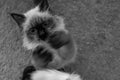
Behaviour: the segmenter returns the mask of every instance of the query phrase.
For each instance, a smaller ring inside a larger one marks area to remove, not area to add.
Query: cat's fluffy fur
[[[24,32],[28,29],[30,28],[27,26],[32,26],[29,24],[33,24],[34,25],[36,20],[37,23],[39,20],[39,18],[43,18],[41,19],[47,18],[51,18],[51,17],[55,20],[56,24],[57,27],[53,30],[56,31],[63,31],[67,33],[69,31],[65,29],[64,19],[62,17],[58,16],[57,15],[53,16],[47,11],[43,12],[40,12],[39,6],[36,7],[25,13],[23,14],[26,16],[26,20],[22,25],[24,29],[23,28],[23,32]],[[45,43],[43,41],[39,42],[40,43],[34,42],[30,42],[28,38],[27,37],[26,32],[23,36],[23,46],[29,50],[34,49],[39,45],[39,46],[43,45],[44,47]],[[50,45],[46,44],[46,48],[47,47]]]
[[[73,39],[71,35],[67,29],[66,30],[65,25],[63,17],[53,14],[52,13],[47,0],[38,0],[40,1],[39,5],[23,14],[13,13],[10,14],[17,23],[22,31],[23,35],[23,45],[26,49],[34,51],[33,52],[33,59],[32,61],[33,65],[34,65],[39,68],[39,67],[44,66],[46,65],[48,69],[49,68],[52,68],[57,69],[61,68],[70,63],[74,61],[76,57],[77,52],[77,48]],[[48,58],[50,57],[53,59],[49,59],[52,61],[44,60]],[[47,58],[41,58],[41,53],[43,57],[44,56],[47,56]],[[48,55],[44,54],[47,52]],[[41,48],[43,48],[42,50],[41,52]],[[47,63],[47,66],[46,64]],[[44,65],[41,65],[42,64]]]
[[[77,48],[73,39],[71,35],[67,29],[66,30],[65,25],[63,17],[56,15],[52,14],[51,10],[47,1],[48,0],[34,0],[38,2],[39,1],[40,3],[36,7],[30,10],[23,14],[13,13],[10,14],[17,23],[22,31],[23,35],[23,47],[24,47],[28,50],[32,50],[32,55],[33,59],[32,60],[32,64],[35,66],[30,66],[24,69],[22,80],[81,80],[79,75],[75,74],[71,74],[64,72],[56,70],[54,69],[59,69],[59,70],[68,64],[74,61],[75,61],[76,56],[77,52]]]
[[[41,71],[37,71],[33,73],[31,78],[33,79],[31,80],[81,80],[79,75],[75,74],[71,74],[63,72],[62,72],[55,70],[39,70]]]
[[[52,69],[52,70],[47,69],[43,70],[34,70],[36,69],[32,66],[29,66],[25,68],[23,73],[22,80],[82,80],[78,74],[76,74],[72,73],[72,74],[60,71]]]

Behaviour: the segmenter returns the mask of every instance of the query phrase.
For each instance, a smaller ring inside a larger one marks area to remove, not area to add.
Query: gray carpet
[[[83,79],[84,80],[120,80],[120,0],[49,0],[51,7],[54,8],[55,12],[59,15],[63,15],[65,18],[66,25],[67,27],[73,35],[76,42],[78,46],[78,50],[79,52],[76,63],[70,65],[69,68],[66,68],[66,71],[73,71],[80,74]],[[0,0],[0,80],[20,80],[21,75],[23,70],[26,66],[31,64],[30,63],[31,53],[22,48],[22,41],[21,37],[22,33],[20,32],[18,27],[14,20],[10,17],[9,12],[16,12],[21,13],[26,11],[33,7],[34,7],[32,0]]]

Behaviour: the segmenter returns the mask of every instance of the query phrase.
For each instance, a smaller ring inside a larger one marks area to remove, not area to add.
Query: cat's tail
[[[82,80],[80,76],[80,75],[73,73],[72,74],[70,73],[65,72],[53,69],[44,69],[36,70],[34,66],[29,66],[25,68],[23,72],[22,80]]]
[[[31,76],[32,80],[44,80],[42,79],[47,80],[83,80],[79,77],[81,76],[77,74],[72,74],[64,72],[60,72],[62,71],[47,69],[49,70],[39,70],[32,73],[32,78]]]

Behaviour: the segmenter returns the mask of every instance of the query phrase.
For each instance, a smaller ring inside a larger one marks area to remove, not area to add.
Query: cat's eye
[[[36,29],[30,29],[29,32],[32,33],[36,33]]]

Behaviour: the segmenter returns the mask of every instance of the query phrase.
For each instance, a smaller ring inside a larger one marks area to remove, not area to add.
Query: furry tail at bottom
[[[83,80],[79,77],[81,76],[77,74],[72,74],[60,71],[52,69],[48,69],[38,70],[34,70],[36,69],[32,66],[29,66],[25,68],[23,74],[22,80]]]

